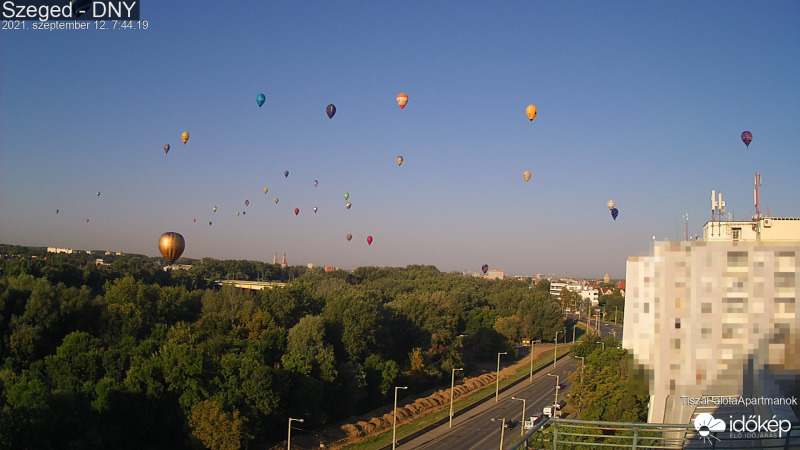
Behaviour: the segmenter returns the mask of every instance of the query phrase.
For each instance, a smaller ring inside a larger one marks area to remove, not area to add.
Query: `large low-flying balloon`
[[[263,93],[259,93],[256,100],[259,107],[260,108],[262,107],[265,102],[266,98],[264,94]]]
[[[346,238],[349,242],[351,240],[353,236],[351,236],[353,235],[348,233],[346,236]]]
[[[289,171],[287,170],[284,171],[284,175],[287,179],[289,175]]]
[[[373,238],[370,234],[370,236],[367,236],[367,241],[368,245],[371,245],[372,241],[373,243]]]
[[[533,121],[537,115],[537,110],[535,106],[531,104],[526,109],[526,114],[530,121]]]
[[[348,211],[351,207],[351,202],[347,202],[345,206]]]
[[[614,208],[611,209],[611,214],[613,219],[616,220],[616,217],[617,219],[619,213],[618,209],[614,207]]]
[[[400,93],[397,97],[397,102],[401,109],[404,109],[408,101],[408,95],[404,93]]]
[[[189,138],[189,133],[186,131],[185,131],[181,134],[181,138],[184,144],[186,144]]]
[[[402,165],[402,164],[404,160],[403,156],[398,156],[397,159],[397,163],[398,165]]]
[[[607,205],[609,209],[610,210],[614,208],[616,203],[615,202],[614,200],[609,200],[607,203]]]
[[[326,114],[328,115],[329,119],[332,119],[336,112],[336,108],[335,105],[331,104],[329,104],[326,108]]]
[[[749,131],[743,131],[741,135],[741,139],[748,149],[749,149],[749,145],[752,141],[753,137],[751,132]]]
[[[249,200],[245,200],[245,206],[249,206]]]
[[[485,275],[486,274],[489,268],[488,264],[484,264],[481,268],[481,269]]]
[[[298,215],[300,211],[299,208],[295,208],[294,211],[295,215]]]
[[[158,245],[159,250],[167,263],[171,264],[181,256],[185,248],[185,241],[182,235],[176,232],[165,232],[160,237]]]
[[[169,152],[170,149],[170,145],[169,144],[165,144],[164,147],[165,154]]]
[[[532,175],[530,171],[526,171],[523,173],[523,177],[526,183],[530,181]]]

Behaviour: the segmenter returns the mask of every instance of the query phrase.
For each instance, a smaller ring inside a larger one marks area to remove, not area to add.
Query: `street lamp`
[[[581,359],[582,363],[581,364],[581,382],[583,382],[583,373],[584,369],[585,357],[577,356],[573,356],[576,358]]]
[[[304,422],[304,419],[299,419],[291,418],[291,416],[288,420],[288,427],[287,446],[287,450],[291,450],[291,431],[292,427],[291,425],[292,421],[294,421],[302,423]]]
[[[540,339],[536,341],[531,341],[530,360],[530,375],[529,382],[531,382],[532,384],[533,378],[534,355],[534,349],[533,344],[536,343],[541,343],[541,339]]]
[[[505,418],[502,418],[501,429],[500,449],[501,450],[503,450],[504,433],[505,425]],[[493,418],[491,419],[493,422],[498,420],[497,418]]]
[[[458,371],[462,371],[465,369],[461,368],[457,368],[459,369],[454,368],[452,371],[451,383],[451,387],[450,394],[451,392],[450,401],[449,426],[450,429],[452,427],[453,411],[454,386],[454,380],[455,372]]]
[[[500,356],[503,355],[507,354],[507,352],[500,352],[502,353],[498,353],[497,363],[496,380],[496,397],[495,401],[497,402],[498,401],[499,389],[499,380],[500,360]]]
[[[520,423],[522,425],[524,425],[525,419],[526,403],[526,399],[525,399],[514,397],[512,395],[511,399],[514,400],[522,401],[523,402],[522,411],[522,415]],[[521,426],[521,436],[524,435],[524,426]]]
[[[555,340],[554,355],[554,360],[553,364],[554,370],[556,366],[557,352],[558,338],[558,334],[562,332],[560,330],[556,332]]]
[[[559,384],[560,375],[553,375],[549,373],[546,375],[557,378],[556,379],[555,392],[555,396],[554,409],[557,408],[558,402],[558,394],[560,382]],[[554,417],[555,415],[555,410],[553,413]]]
[[[406,387],[395,386],[395,391],[394,401],[393,418],[393,425],[392,448],[394,450],[396,447],[396,415],[397,401],[398,389],[409,389]]]

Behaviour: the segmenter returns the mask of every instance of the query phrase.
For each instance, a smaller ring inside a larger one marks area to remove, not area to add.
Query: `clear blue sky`
[[[184,256],[271,261],[274,252],[286,252],[289,263],[341,266],[433,264],[443,271],[479,270],[484,262],[511,275],[541,273],[587,277],[624,277],[626,258],[648,252],[654,234],[660,239],[683,239],[685,212],[693,235],[710,219],[710,190],[720,190],[736,220],[752,215],[753,174],[763,174],[762,201],[773,216],[800,217],[800,5],[797,1],[431,2],[173,2],[149,0],[140,7],[148,30],[84,31],[0,31],[0,119],[0,243],[114,250],[158,256],[157,239],[163,231],[178,231],[187,239]],[[400,91],[409,94],[409,105],[401,112],[394,99]],[[614,198],[621,215],[613,222],[605,202]],[[524,114],[527,104],[535,104],[540,115],[531,123]],[[745,129],[755,135],[748,151],[739,137]],[[338,108],[332,121],[324,113],[329,102]],[[255,103],[258,92],[268,99],[260,110]],[[353,207],[347,212],[343,193],[348,191]],[[179,139],[184,130],[192,135],[187,145]],[[522,179],[525,169],[534,173],[529,184]]]

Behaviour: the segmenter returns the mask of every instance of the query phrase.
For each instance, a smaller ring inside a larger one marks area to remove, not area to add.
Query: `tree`
[[[205,400],[193,405],[188,421],[193,436],[201,441],[207,448],[215,450],[240,449],[248,441],[244,431],[245,418],[240,416],[239,411],[234,409],[230,412],[225,411],[221,403],[213,400]]]

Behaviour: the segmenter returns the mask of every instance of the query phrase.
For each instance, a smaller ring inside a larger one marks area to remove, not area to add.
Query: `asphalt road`
[[[514,438],[520,435],[522,428],[522,414],[523,402],[511,399],[511,397],[525,399],[526,417],[542,414],[542,409],[546,406],[552,405],[555,399],[556,378],[546,374],[559,375],[559,382],[564,383],[564,387],[558,392],[559,400],[566,399],[565,394],[569,392],[569,382],[566,377],[577,368],[576,359],[567,356],[557,362],[555,370],[551,366],[535,374],[532,382],[526,380],[500,394],[496,403],[493,398],[475,408],[453,418],[453,427],[449,428],[447,423],[415,439],[398,445],[398,449],[478,449],[482,450],[499,448],[503,418],[517,422],[513,428],[504,430],[504,449],[511,448]]]
[[[598,326],[601,337],[615,336],[620,342],[622,339],[622,335],[623,329],[622,325],[613,326],[613,323],[609,324],[600,321]],[[581,316],[580,322],[587,323],[586,316],[582,315]],[[577,314],[570,314],[569,318],[573,319],[573,320],[577,319]],[[594,328],[597,323],[592,319],[590,326]]]

